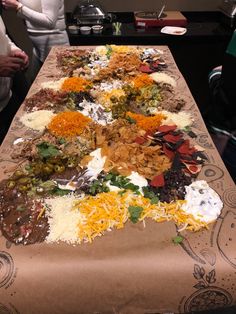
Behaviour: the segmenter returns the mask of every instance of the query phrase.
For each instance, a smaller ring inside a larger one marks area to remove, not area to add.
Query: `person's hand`
[[[24,63],[23,59],[21,58],[10,56],[4,56],[0,55],[0,77],[12,77],[16,72],[21,70]]]
[[[21,70],[23,70],[27,68],[29,64],[29,58],[27,54],[23,51],[19,49],[16,49],[12,51],[11,54],[12,57],[16,57],[22,59],[23,63],[22,64]]]
[[[12,9],[17,10],[20,4],[17,0],[0,0],[1,1],[4,8],[7,9]]]

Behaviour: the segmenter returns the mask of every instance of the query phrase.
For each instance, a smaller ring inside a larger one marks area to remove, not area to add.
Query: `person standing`
[[[1,16],[2,9],[0,4],[0,66],[0,142],[1,142],[7,131],[12,119],[14,116],[20,104],[12,93],[11,86],[12,88],[12,78],[17,72],[22,71],[27,68],[29,60],[27,54],[14,44],[7,35],[5,26]]]
[[[32,69],[32,75],[34,79],[47,56],[52,46],[65,45],[69,45],[69,40],[66,29],[64,10],[64,0],[1,0],[5,9],[11,9],[17,11],[17,16],[25,20],[28,34],[33,46]]]
[[[209,83],[211,98],[211,104],[206,121],[208,129],[219,152],[232,177],[236,184],[236,104],[236,81],[235,77],[236,69],[236,30],[235,30],[227,48],[223,60],[222,65],[213,69],[209,75]]]

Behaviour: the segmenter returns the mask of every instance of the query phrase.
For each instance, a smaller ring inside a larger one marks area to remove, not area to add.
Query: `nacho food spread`
[[[159,49],[109,45],[85,50],[67,48],[57,53],[57,66],[64,76],[54,81],[44,82],[39,90],[25,100],[23,112],[19,120],[23,127],[29,131],[30,137],[14,141],[15,149],[11,158],[17,161],[16,166],[11,172],[9,178],[0,182],[0,223],[2,234],[13,243],[26,245],[45,241],[51,243],[63,241],[73,245],[91,242],[109,232],[124,228],[127,222],[146,225],[151,219],[157,223],[173,222],[179,231],[195,232],[215,221],[220,214],[223,205],[217,193],[210,188],[206,182],[197,178],[207,158],[195,141],[195,134],[191,129],[194,119],[189,112],[185,111],[186,101],[177,95],[178,83],[165,61],[165,54]]]

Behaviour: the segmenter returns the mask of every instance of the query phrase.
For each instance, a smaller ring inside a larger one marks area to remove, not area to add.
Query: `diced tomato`
[[[158,187],[163,187],[165,184],[164,175],[162,174],[155,176],[150,183],[151,186]]]
[[[175,125],[163,125],[159,127],[158,130],[160,132],[167,133],[176,129],[178,127]]]
[[[195,152],[196,152],[196,149],[194,147],[190,147],[190,144],[189,140],[185,140],[181,146],[176,150],[178,150],[180,154],[191,155]]]
[[[190,171],[196,172],[198,169],[198,167],[193,165],[190,165],[189,168]]]
[[[141,72],[146,73],[152,73],[153,72],[148,65],[141,65],[139,69]]]
[[[152,61],[151,66],[152,68],[157,69],[159,66],[159,62],[157,61],[153,62]]]
[[[189,155],[190,145],[189,140],[185,140],[181,146],[177,149],[179,153]]]
[[[184,163],[196,165],[197,163],[195,160],[191,159],[192,160],[185,159],[183,155],[182,155],[180,160],[181,160],[182,163]]]
[[[164,140],[168,142],[175,143],[177,143],[182,137],[182,135],[175,135],[167,134],[163,136]]]
[[[164,143],[163,148],[164,153],[170,160],[174,160],[173,159],[175,155],[175,152],[167,148],[165,144]]]
[[[152,137],[154,133],[153,131],[148,130],[147,132],[146,130],[145,137],[146,139],[149,135],[150,136]]]
[[[200,172],[201,167],[198,167],[194,165],[189,165],[188,168],[190,172],[194,174]]]
[[[199,166],[195,165],[191,165],[186,163],[184,163],[188,171],[192,174],[196,174],[200,172],[201,168],[201,166],[197,165]]]

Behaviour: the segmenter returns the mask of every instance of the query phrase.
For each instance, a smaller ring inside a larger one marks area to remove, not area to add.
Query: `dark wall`
[[[166,10],[193,11],[213,11],[217,10],[222,0],[161,0],[133,0],[129,1],[125,0],[114,1],[108,0],[98,0],[99,2],[106,11],[126,11],[147,10],[145,11],[154,10],[159,10],[164,2],[166,5]],[[26,52],[31,53],[32,47],[27,35],[23,22],[18,18],[16,16],[14,12],[4,12],[3,16],[7,27],[10,33],[14,39]],[[73,11],[76,5],[82,1],[80,0],[65,0],[65,11]]]
[[[116,1],[108,0],[98,0],[103,7],[106,11],[128,11],[147,10],[145,11],[153,10],[157,10],[165,3],[167,10],[192,11],[212,11],[217,10],[222,0],[164,0],[166,1],[160,0],[129,0],[131,1],[123,0]],[[72,11],[77,4],[81,2],[80,0],[65,0],[65,7],[67,11]]]

